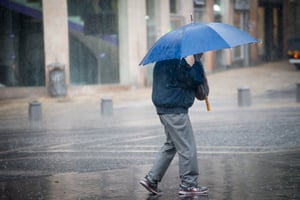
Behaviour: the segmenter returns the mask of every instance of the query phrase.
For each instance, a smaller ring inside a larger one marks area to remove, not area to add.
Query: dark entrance
[[[259,2],[259,6],[263,9],[264,13],[264,19],[261,23],[265,24],[264,25],[264,38],[263,42],[264,48],[263,60],[266,61],[272,61],[280,59],[283,57],[283,5],[282,1],[278,0],[260,0]]]

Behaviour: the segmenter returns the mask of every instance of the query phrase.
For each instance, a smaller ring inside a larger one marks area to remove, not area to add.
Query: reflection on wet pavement
[[[209,187],[209,195],[189,196],[183,197],[178,195],[177,191],[179,183],[177,164],[177,159],[172,164],[163,180],[159,186],[163,191],[162,196],[153,196],[148,194],[138,183],[139,179],[143,177],[149,168],[149,165],[143,165],[121,169],[82,173],[67,173],[38,177],[17,177],[13,180],[2,180],[0,184],[2,200],[15,199],[116,199],[121,200],[134,199],[202,199],[257,199],[300,199],[300,157],[299,150],[295,151],[270,153],[266,154],[242,154],[210,155],[200,154],[199,164],[200,168],[200,183]]]

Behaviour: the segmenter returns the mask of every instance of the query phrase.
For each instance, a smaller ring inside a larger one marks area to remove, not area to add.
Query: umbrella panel
[[[217,23],[209,23],[205,24],[197,23],[193,23],[180,27],[166,34],[159,39],[148,52],[144,58],[139,65],[144,65],[149,63],[163,60],[174,59],[180,59],[189,55],[195,54],[208,51],[214,50],[218,50],[227,48],[231,48],[237,46],[250,43],[258,42],[258,40],[254,38],[247,33],[233,26],[227,24]]]

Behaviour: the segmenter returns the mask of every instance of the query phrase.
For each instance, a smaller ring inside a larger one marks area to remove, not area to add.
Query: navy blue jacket
[[[158,114],[187,113],[189,108],[193,105],[195,98],[195,93],[196,87],[204,81],[205,74],[201,62],[196,61],[194,65],[190,68],[185,59],[180,60],[178,59],[171,59],[173,60],[168,60],[157,62],[154,67],[153,74],[152,100],[156,108]]]

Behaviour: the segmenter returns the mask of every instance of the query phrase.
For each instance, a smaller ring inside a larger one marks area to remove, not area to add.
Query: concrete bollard
[[[42,119],[42,114],[41,103],[40,103],[36,101],[32,101],[34,102],[30,102],[29,105],[29,120],[32,121],[41,121]]]
[[[109,97],[105,97],[101,99],[101,114],[104,116],[112,116],[113,114],[113,103],[111,98]]]
[[[297,87],[296,91],[297,89],[296,98],[296,102],[298,102],[299,104],[300,100],[300,83],[297,83]]]
[[[243,106],[250,106],[251,104],[251,98],[250,89],[247,87],[242,87],[238,88],[238,105],[242,107]]]

